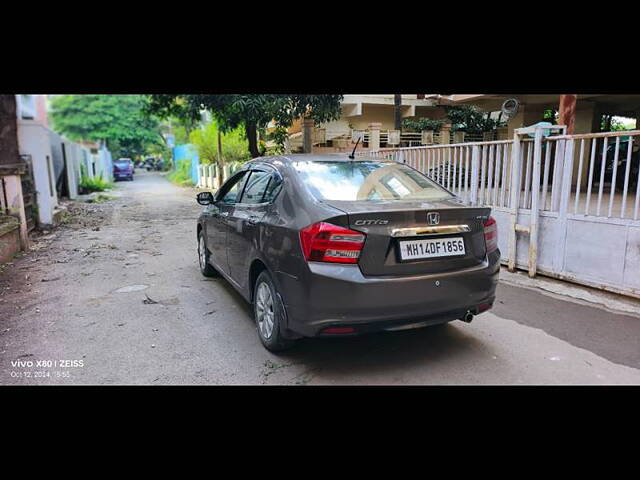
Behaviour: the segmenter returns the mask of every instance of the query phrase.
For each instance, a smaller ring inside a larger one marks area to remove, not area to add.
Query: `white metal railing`
[[[523,268],[533,277],[537,272],[563,279],[640,298],[640,258],[637,254],[637,233],[640,229],[640,130],[570,135],[562,133],[566,126],[517,128],[513,140],[401,148],[386,148],[371,152],[360,152],[360,156],[382,157],[405,163],[423,172],[470,204],[490,206],[498,224],[501,259],[510,269]],[[559,134],[548,136],[546,130]]]
[[[577,167],[576,187],[573,192],[572,209],[574,214],[592,215],[610,218],[631,218],[639,220],[640,192],[640,130],[613,132],[567,136],[567,140],[575,144]]]
[[[398,148],[387,148],[372,152],[361,152],[360,156],[370,156],[389,159],[407,164],[425,173],[441,185],[470,203],[508,206],[509,196],[507,195],[509,178],[508,171],[509,162],[504,160],[509,158],[511,141],[494,141],[492,142],[474,142],[459,144]]]
[[[576,215],[639,220],[640,211],[640,130],[568,135],[557,135],[544,138],[541,143],[541,176],[538,188],[540,197],[539,210],[545,212],[558,212],[562,195],[563,165],[571,160],[573,166],[568,172],[570,178],[566,181],[571,208],[569,212]],[[376,151],[361,152],[357,155],[385,158],[407,164],[425,173],[446,188],[470,202],[496,207],[511,208],[511,173],[513,140],[394,148],[383,148]],[[514,187],[519,193],[518,208],[531,209],[533,197],[534,138],[527,138],[520,141],[521,169],[518,186]]]

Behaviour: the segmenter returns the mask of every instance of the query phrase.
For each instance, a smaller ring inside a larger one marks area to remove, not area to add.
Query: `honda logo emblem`
[[[428,212],[427,215],[427,224],[430,225],[438,225],[440,220],[440,216],[438,212]]]

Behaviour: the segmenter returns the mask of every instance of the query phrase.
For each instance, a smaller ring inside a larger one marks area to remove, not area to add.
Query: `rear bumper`
[[[284,274],[279,274],[278,279],[286,305],[288,329],[297,334],[305,336],[318,336],[326,328],[332,326],[352,326],[357,334],[417,324],[421,326],[442,323],[460,318],[469,310],[477,314],[478,305],[493,304],[500,266],[500,253],[496,250],[479,266],[453,272],[425,275],[394,277],[364,277],[357,265],[336,265],[310,262],[304,276],[297,278]]]

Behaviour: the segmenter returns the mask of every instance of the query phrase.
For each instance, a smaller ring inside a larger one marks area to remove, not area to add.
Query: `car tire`
[[[282,334],[284,322],[286,315],[285,309],[274,283],[267,271],[263,270],[258,277],[254,285],[253,304],[254,316],[257,332],[260,339],[265,348],[272,352],[282,351],[290,348],[296,343],[291,339],[285,338]]]
[[[208,277],[214,277],[218,276],[218,273],[213,266],[209,263],[210,253],[207,248],[205,239],[203,234],[201,230],[198,235],[198,255],[199,267],[201,272],[203,276]]]

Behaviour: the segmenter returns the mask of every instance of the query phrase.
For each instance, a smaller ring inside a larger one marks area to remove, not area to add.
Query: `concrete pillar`
[[[27,226],[27,221],[25,212],[23,195],[22,190],[21,177],[18,175],[9,175],[3,177],[5,190],[5,194],[7,199],[8,214],[19,219],[20,223],[20,236],[21,248],[24,250],[28,250],[29,246],[29,242]]]
[[[560,96],[558,122],[559,125],[566,125],[567,127],[566,133],[570,135],[575,133],[575,127],[577,99],[577,95],[573,94],[564,94]]]
[[[380,129],[382,124],[379,122],[373,122],[368,125],[369,131],[369,149],[376,152],[380,147]]]
[[[424,145],[433,145],[434,143],[434,131],[432,130],[426,130],[421,132],[422,133],[421,138],[421,144]]]
[[[449,144],[450,142],[452,125],[448,123],[444,125],[443,125],[440,130],[439,141],[440,144]]]
[[[304,118],[302,127],[303,139],[303,153],[312,153],[312,145],[314,126],[314,120],[311,118]]]

